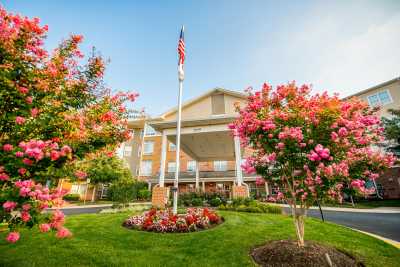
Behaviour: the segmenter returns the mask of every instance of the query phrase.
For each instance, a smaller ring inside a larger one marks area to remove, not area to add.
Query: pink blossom
[[[67,238],[72,236],[71,232],[67,229],[63,227],[62,227],[60,228],[59,228],[57,232],[56,237],[61,239],[63,238]]]
[[[17,205],[17,203],[12,201],[7,201],[3,203],[3,206],[4,210],[8,211],[8,212],[13,210]]]
[[[87,173],[83,171],[79,170],[78,170],[76,171],[75,172],[75,176],[81,179],[85,179],[87,177]]]
[[[24,153],[20,151],[17,151],[15,154],[16,157],[20,158],[24,156]]]
[[[6,240],[10,243],[14,243],[18,241],[20,237],[20,234],[17,232],[10,232],[6,238]]]
[[[40,224],[39,226],[40,232],[44,233],[49,231],[51,227],[50,224],[46,224],[46,223],[44,224]]]
[[[13,150],[13,146],[10,144],[7,144],[3,145],[3,150],[7,152],[9,152]]]
[[[340,137],[344,137],[347,136],[348,132],[346,128],[345,127],[341,127],[338,132],[338,133]]]
[[[72,150],[70,146],[66,145],[64,145],[61,149],[61,150],[64,154],[68,154],[72,152]]]
[[[28,202],[27,204],[23,204],[22,207],[23,210],[25,211],[29,211],[31,208],[31,206]]]
[[[31,162],[33,161],[27,158],[24,158],[23,161],[23,163],[30,166],[30,164],[31,166],[33,162]]]
[[[30,96],[29,95],[26,99],[26,103],[31,104],[32,104],[33,100],[34,99]]]
[[[32,108],[31,111],[31,115],[34,119],[39,113],[39,109],[37,108]]]
[[[18,171],[18,173],[22,176],[26,174],[27,170],[28,169],[23,168],[19,168]]]
[[[55,161],[59,159],[60,157],[60,153],[58,151],[54,150],[53,149],[50,153],[50,157],[52,161]]]
[[[0,173],[0,181],[8,181],[9,180],[9,176],[5,173]]]
[[[25,123],[25,118],[20,116],[17,116],[15,120],[16,124],[21,125]]]
[[[285,145],[284,143],[280,142],[277,144],[277,146],[280,150],[284,149]]]
[[[29,91],[29,89],[24,87],[19,87],[18,89],[20,93],[25,94],[27,94]]]
[[[21,214],[21,218],[23,222],[28,222],[31,218],[30,214],[26,211],[22,211]]]
[[[335,132],[331,132],[331,139],[334,141],[336,141],[338,137],[338,134]]]

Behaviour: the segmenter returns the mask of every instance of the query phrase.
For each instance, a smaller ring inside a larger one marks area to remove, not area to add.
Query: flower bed
[[[160,210],[152,209],[146,212],[141,215],[137,215],[130,217],[124,221],[123,226],[132,229],[154,232],[165,233],[174,233],[191,232],[201,230],[208,229],[223,222],[223,218],[219,216],[212,210],[205,208],[188,208],[185,214],[179,214],[175,215],[169,210]]]

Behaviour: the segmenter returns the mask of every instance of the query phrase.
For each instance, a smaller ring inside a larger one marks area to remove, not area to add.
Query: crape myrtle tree
[[[253,152],[252,156],[248,157],[242,167],[248,173],[256,172],[278,189],[277,199],[285,200],[291,207],[299,246],[304,246],[304,220],[307,210],[316,200],[331,199],[342,200],[342,191],[346,185],[363,193],[370,193],[371,189],[364,188],[366,181],[376,179],[385,169],[393,164],[396,159],[390,154],[386,154],[376,149],[371,145],[382,140],[382,129],[378,118],[369,108],[367,104],[356,99],[341,101],[337,95],[331,97],[326,93],[311,95],[309,86],[305,85],[299,87],[293,82],[286,85],[277,86],[274,91],[269,84],[264,84],[262,90],[254,93],[248,89],[248,104],[241,108],[237,106],[240,116],[230,127],[240,139],[242,145],[252,148]]]
[[[119,143],[129,138],[130,133],[127,127],[128,112],[124,106],[125,101],[135,99],[136,93],[120,93],[113,95],[104,86],[102,80],[105,67],[102,58],[96,55],[90,56],[84,65],[79,64],[85,60],[77,45],[83,40],[80,35],[73,35],[62,43],[51,54],[45,50],[43,44],[48,26],[41,26],[37,18],[32,19],[9,13],[0,6],[0,189],[0,223],[6,223],[11,230],[6,239],[10,242],[15,242],[20,238],[19,229],[39,225],[40,231],[45,232],[52,230],[56,231],[59,238],[67,237],[72,234],[63,226],[65,216],[58,210],[51,214],[42,214],[43,209],[60,203],[61,198],[65,192],[48,187],[44,183],[57,177],[55,173],[67,163],[83,158],[87,153],[107,148],[111,150]]]

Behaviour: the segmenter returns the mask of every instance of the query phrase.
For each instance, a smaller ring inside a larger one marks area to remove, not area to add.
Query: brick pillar
[[[159,187],[157,186],[153,188],[152,193],[152,204],[154,207],[161,208],[165,208],[167,204],[168,200],[168,194],[169,188],[165,187]]]
[[[242,185],[238,186],[237,185],[233,185],[232,190],[232,194],[233,198],[245,198],[249,197],[249,193],[246,186]]]

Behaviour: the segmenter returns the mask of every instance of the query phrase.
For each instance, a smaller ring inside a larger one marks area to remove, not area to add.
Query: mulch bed
[[[332,247],[320,244],[310,241],[306,241],[303,248],[298,247],[297,242],[293,240],[279,240],[275,241],[269,242],[263,246],[255,248],[251,251],[251,255],[255,262],[261,266],[276,267],[274,266],[285,267],[283,266],[298,267],[308,266],[323,267],[325,266],[330,267],[326,254],[328,254],[333,266],[336,267],[346,267],[365,266],[353,257]]]

